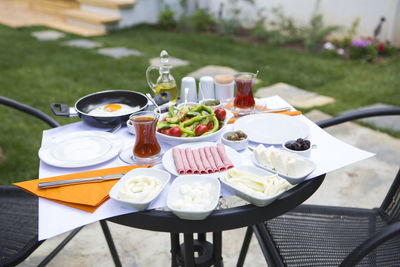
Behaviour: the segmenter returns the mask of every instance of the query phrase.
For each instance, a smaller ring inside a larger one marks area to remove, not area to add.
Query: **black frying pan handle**
[[[69,117],[70,115],[70,107],[67,105],[66,104],[52,103],[51,105],[51,109],[56,116],[65,116]]]

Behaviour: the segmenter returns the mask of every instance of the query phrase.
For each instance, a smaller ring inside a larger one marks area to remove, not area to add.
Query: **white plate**
[[[253,204],[254,205],[261,207],[268,205],[274,201],[282,194],[288,190],[284,190],[280,192],[275,195],[269,197],[261,198],[250,194],[234,186],[227,182],[226,181],[226,174],[224,174],[220,179],[221,182],[226,186],[235,192],[235,195]],[[252,166],[246,165],[242,165],[234,168],[238,169],[240,171],[253,173],[260,176],[268,176],[273,174],[276,172],[272,172]],[[282,179],[284,178],[279,178]]]
[[[165,169],[171,173],[175,175],[179,175],[176,169],[172,153],[172,148],[171,148],[163,155],[162,162]],[[241,160],[240,154],[235,150],[232,148],[225,145],[226,154],[233,164],[235,166],[240,164]],[[178,148],[186,148],[188,147],[193,149],[208,146],[216,146],[216,143],[208,142],[196,142],[194,143],[187,143],[176,146]],[[215,172],[217,173],[205,174],[191,174],[191,176],[209,176],[217,178],[222,175],[223,172]],[[186,175],[181,175],[184,176]]]
[[[255,114],[242,117],[237,120],[234,124],[234,129],[244,131],[248,136],[250,141],[266,144],[280,144],[288,140],[295,140],[298,138],[304,138],[308,136],[310,131],[308,126],[302,121],[295,117],[281,114],[270,114]]]
[[[168,172],[161,170],[153,168],[137,168],[132,170],[127,173],[114,185],[109,194],[110,198],[118,202],[122,206],[131,209],[142,210],[146,210],[154,199],[156,199],[163,190],[165,186],[169,181],[171,176]],[[137,202],[126,200],[120,199],[118,196],[121,186],[128,180],[132,177],[139,176],[142,175],[151,176],[156,178],[160,180],[162,184],[160,190],[153,198],[148,200],[144,202]]]
[[[301,156],[307,163],[308,165],[307,172],[299,176],[288,176],[277,171],[264,166],[259,163],[255,157],[254,152],[251,157],[252,160],[255,165],[266,170],[270,172],[276,173],[281,177],[285,179],[290,183],[292,184],[296,184],[301,182],[310,174],[314,171],[316,167],[315,163],[310,160],[306,158]]]
[[[44,162],[53,166],[65,168],[75,168],[95,165],[109,160],[118,155],[122,147],[122,141],[115,135],[111,133],[98,131],[84,131],[80,132],[76,132],[57,137],[53,139],[39,149],[39,158]]]

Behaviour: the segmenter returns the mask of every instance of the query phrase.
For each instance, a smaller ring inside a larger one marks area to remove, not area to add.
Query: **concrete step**
[[[106,8],[118,9],[122,8],[126,8],[134,6],[136,3],[136,1],[132,0],[78,0],[79,3],[85,5],[92,6],[96,6]]]
[[[101,14],[96,14],[88,11],[76,10],[68,10],[64,12],[67,23],[77,26],[85,27],[93,29],[102,31],[106,31],[113,28],[120,20],[120,16],[113,16]]]
[[[37,0],[33,1],[29,1],[29,7],[33,10],[34,10],[54,15],[58,15],[62,16],[64,11],[68,9],[79,9],[80,7],[79,3],[75,1],[59,0]]]
[[[61,22],[56,22],[54,21],[48,24],[43,24],[51,28],[57,29],[66,32],[72,33],[78,35],[87,37],[96,36],[101,36],[107,34],[106,30],[102,29],[96,29],[84,26],[80,26],[67,23],[63,21]]]

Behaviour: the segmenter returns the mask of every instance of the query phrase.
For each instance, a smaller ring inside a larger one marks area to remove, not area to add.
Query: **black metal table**
[[[181,265],[186,266],[222,266],[222,231],[245,227],[259,223],[273,218],[285,213],[301,204],[313,194],[319,187],[325,178],[325,173],[315,178],[303,182],[295,186],[283,194],[274,202],[264,207],[257,207],[250,204],[237,207],[229,207],[217,209],[209,216],[203,220],[184,220],[179,218],[169,211],[161,210],[152,210],[127,214],[114,217],[107,219],[108,221],[127,226],[147,230],[166,232],[171,233],[171,251],[172,261],[171,266],[177,266]],[[213,243],[206,241],[206,233],[213,233]],[[179,245],[179,233],[184,235],[183,244]],[[197,240],[192,236],[197,232]],[[194,257],[196,251],[198,256]]]

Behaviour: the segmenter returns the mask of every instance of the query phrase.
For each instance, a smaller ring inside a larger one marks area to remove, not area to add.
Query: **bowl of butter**
[[[171,175],[167,172],[162,170],[150,168],[138,168],[132,170],[127,173],[114,185],[109,194],[110,198],[118,202],[122,206],[129,209],[133,209],[141,211],[146,209],[150,206],[151,202],[157,198],[163,190],[165,186],[169,182]]]

